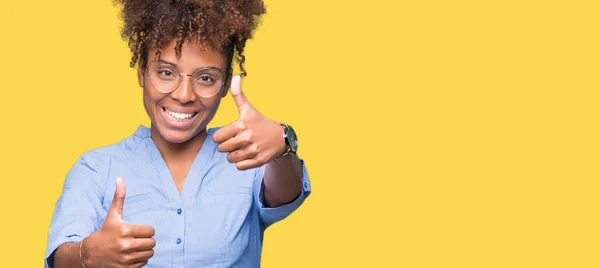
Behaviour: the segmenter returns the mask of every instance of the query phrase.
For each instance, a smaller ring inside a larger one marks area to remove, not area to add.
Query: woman
[[[151,128],[140,126],[134,134],[118,143],[84,153],[67,175],[62,193],[56,205],[50,228],[45,263],[47,267],[259,267],[264,229],[285,218],[300,206],[311,191],[307,172],[303,162],[296,154],[297,142],[293,129],[286,124],[273,121],[261,115],[243,94],[240,84],[240,76],[233,76],[233,63],[236,58],[243,76],[247,74],[244,69],[244,46],[265,10],[261,0],[237,1],[195,0],[162,1],[119,0],[125,24],[122,33],[133,53],[131,67],[137,65],[139,85],[143,88],[144,107],[151,121]],[[227,94],[229,88],[241,115],[236,122],[221,128],[207,129],[222,100]]]

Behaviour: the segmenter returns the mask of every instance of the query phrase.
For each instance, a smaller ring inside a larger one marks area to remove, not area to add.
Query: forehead
[[[173,40],[164,45],[161,51],[160,59],[166,61],[176,64],[180,69],[194,69],[211,66],[221,68],[225,68],[226,60],[225,54],[222,51],[203,46],[194,42],[186,42],[182,44],[180,57],[177,57],[175,49],[177,42]],[[149,62],[154,62],[156,58],[155,50],[153,49],[149,51]]]

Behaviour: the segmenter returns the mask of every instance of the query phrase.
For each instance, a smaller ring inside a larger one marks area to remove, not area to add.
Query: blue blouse
[[[64,242],[78,242],[94,232],[101,226],[114,196],[116,177],[122,177],[127,191],[123,209],[123,218],[126,223],[151,225],[155,230],[155,254],[144,267],[259,267],[264,230],[270,225],[285,218],[298,208],[312,192],[306,168],[302,159],[303,175],[303,188],[299,197],[290,203],[274,208],[264,207],[262,199],[262,186],[265,167],[241,171],[226,159],[227,154],[219,152],[211,136],[217,129],[209,129],[207,137],[190,170],[180,195],[160,152],[150,137],[150,129],[140,125],[135,134],[115,144],[87,152],[81,156],[67,175],[62,193],[57,202],[50,226],[44,267],[52,267],[53,252]]]

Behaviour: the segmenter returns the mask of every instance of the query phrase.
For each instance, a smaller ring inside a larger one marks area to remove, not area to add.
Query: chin
[[[181,131],[177,131],[165,130],[163,131],[159,131],[164,140],[170,143],[178,144],[187,142],[189,140],[194,136],[193,133],[188,132],[182,133]]]
[[[192,129],[184,131],[178,130],[173,130],[166,128],[160,128],[159,126],[158,132],[164,140],[170,143],[177,144],[185,143],[186,142],[193,138],[200,132],[201,132],[201,129]]]

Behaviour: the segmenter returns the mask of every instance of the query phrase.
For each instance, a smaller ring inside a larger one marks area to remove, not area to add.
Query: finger
[[[225,141],[234,137],[240,132],[245,129],[245,124],[240,121],[236,121],[236,122],[221,128],[214,133],[213,134],[212,138],[214,142],[219,144]]]
[[[240,134],[225,141],[221,143],[220,142],[217,149],[221,152],[233,152],[233,151],[241,149],[251,144],[251,141],[248,135]]]
[[[153,249],[156,245],[156,243],[155,239],[151,238],[137,238],[133,240],[132,245],[132,250],[135,251],[142,251],[149,250]]]
[[[238,108],[238,110],[240,114],[240,117],[244,115],[246,111],[253,109],[252,105],[250,103],[243,92],[241,86],[241,78],[238,74],[232,78],[231,85],[231,94]]]
[[[155,233],[155,229],[152,227],[148,225],[132,225],[131,228],[131,235],[135,238],[149,238],[153,237]]]
[[[227,160],[231,163],[239,163],[239,162],[254,158],[257,154],[256,146],[251,145],[241,149],[233,151],[227,155]]]
[[[145,266],[148,262],[149,261],[141,261],[143,262],[138,262],[134,263],[129,266],[131,268],[140,268]]]
[[[259,167],[265,164],[267,161],[261,159],[257,159],[256,157],[254,158],[252,158],[240,161],[236,163],[236,166],[238,170],[245,170]]]
[[[112,203],[107,214],[110,216],[117,217],[122,220],[123,210],[123,206],[126,193],[125,186],[123,179],[119,177],[119,178],[116,179],[116,187]]]
[[[140,262],[145,262],[149,260],[154,254],[154,250],[147,250],[143,251],[139,251],[128,253],[126,257],[125,256],[126,262],[126,263],[131,264],[137,264]],[[135,266],[134,266],[132,267],[137,267]]]

